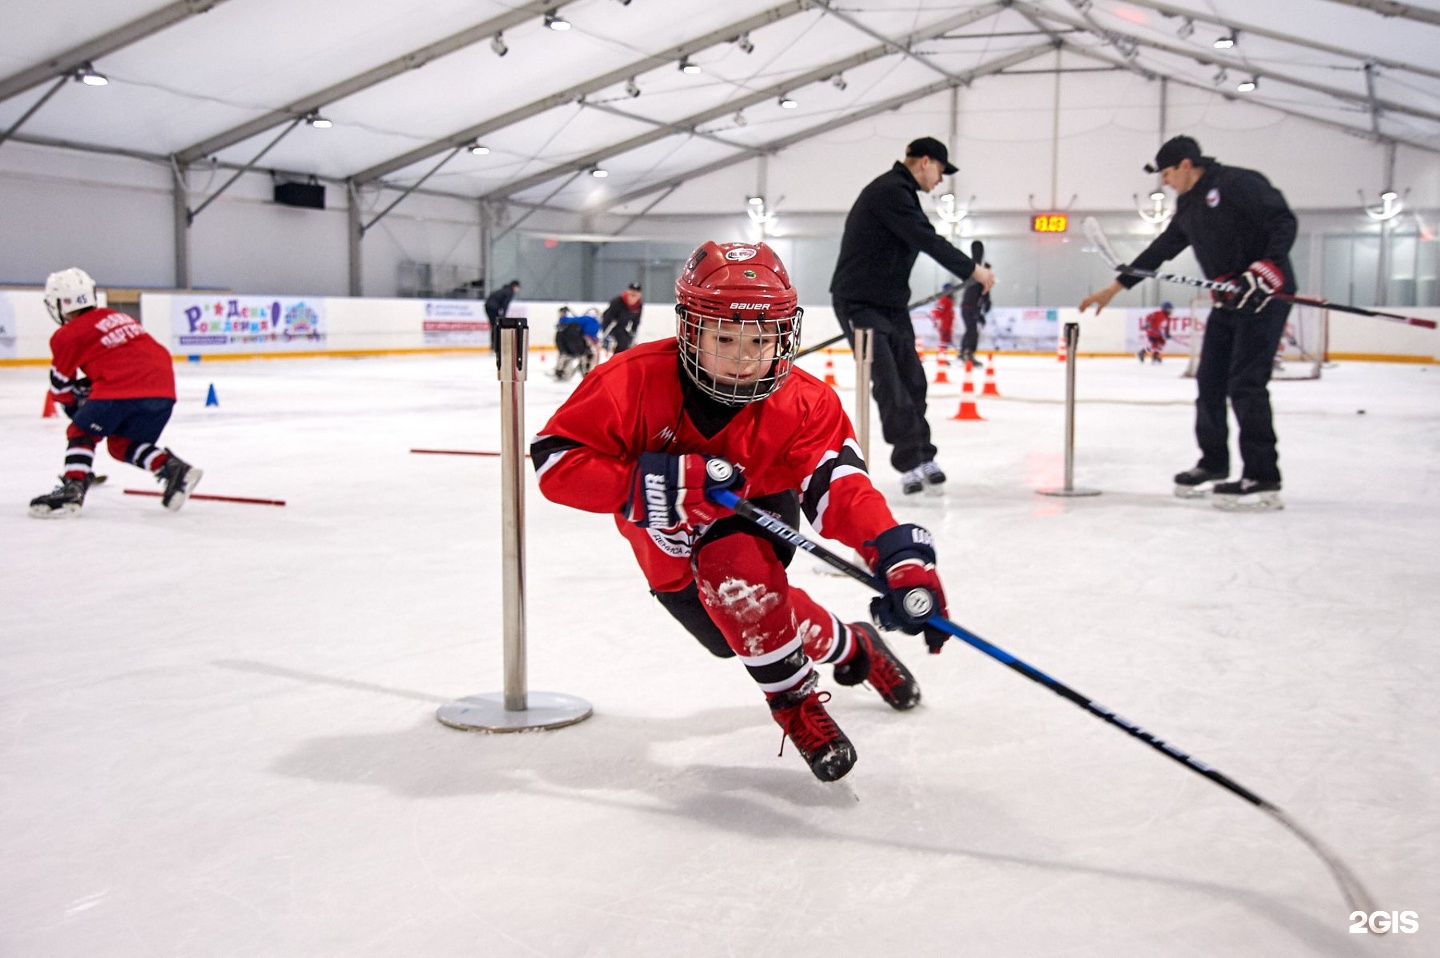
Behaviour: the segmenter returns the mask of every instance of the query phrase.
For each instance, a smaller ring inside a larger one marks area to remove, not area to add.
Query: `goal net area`
[[[1295,380],[1318,379],[1328,351],[1329,309],[1293,303],[1274,361],[1272,380]],[[1210,306],[1209,297],[1201,297],[1191,302],[1192,327],[1189,338],[1189,360],[1183,376],[1193,378],[1199,365],[1205,320]]]

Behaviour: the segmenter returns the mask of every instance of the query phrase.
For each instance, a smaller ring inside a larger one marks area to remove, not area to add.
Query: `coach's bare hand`
[[[1092,305],[1097,306],[1095,311],[1098,315],[1124,287],[1119,282],[1113,282],[1106,287],[1087,296],[1080,304],[1079,310],[1082,314]]]

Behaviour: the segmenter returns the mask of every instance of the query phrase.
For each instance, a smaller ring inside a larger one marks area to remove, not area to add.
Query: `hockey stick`
[[[276,506],[282,507],[287,504],[284,500],[216,495],[191,493],[187,499]],[[123,494],[153,497],[162,497],[163,493],[158,491],[129,489],[125,489]]]
[[[815,345],[801,350],[796,353],[794,358],[798,359],[833,345],[845,339],[845,335],[842,333]]]
[[[1217,784],[1270,815],[1307,845],[1326,865],[1350,907],[1368,914],[1375,910],[1373,900],[1358,879],[1336,854],[1302,828],[1280,809],[1221,773],[1151,733],[949,620],[935,614],[925,624],[961,640],[1111,725],[1118,728],[1194,772]],[[890,591],[884,580],[846,561],[729,490],[713,490],[709,497],[755,524],[778,542],[805,550],[832,567],[883,595]]]
[[[845,334],[842,333],[815,345],[798,351],[794,358],[798,359],[835,344],[845,339]],[[907,311],[912,311],[920,307],[936,301],[946,295],[953,294],[957,287],[952,287],[948,289],[943,288],[930,296],[914,302],[907,306]],[[980,245],[978,240],[972,246],[972,252],[976,245]],[[980,248],[983,254],[983,244]]]
[[[1239,288],[1235,284],[1148,270],[1137,269],[1121,262],[1113,250],[1098,223],[1093,217],[1087,217],[1083,224],[1085,234],[1109,265],[1118,272],[1131,276],[1156,279],[1177,284],[1231,293],[1238,292]],[[1423,328],[1436,329],[1438,323],[1434,320],[1334,303],[1323,299],[1290,294],[1276,293],[1272,297],[1284,301],[1342,312],[1395,321]]]
[[[983,242],[977,239],[971,241],[970,250],[970,257],[976,265],[983,265],[985,249]]]

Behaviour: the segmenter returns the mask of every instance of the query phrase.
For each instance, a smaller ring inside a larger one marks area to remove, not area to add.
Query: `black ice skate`
[[[925,486],[925,479],[922,469],[918,467],[901,474],[902,492],[906,495],[913,495],[921,492]]]
[[[79,516],[89,484],[88,479],[80,479],[66,478],[61,476],[61,484],[50,493],[32,499],[29,505],[29,513],[32,517],[43,518],[61,518]]]
[[[853,686],[867,681],[893,709],[902,711],[914,708],[921,700],[921,692],[913,676],[888,647],[874,628],[866,623],[853,623],[849,625],[858,643],[855,654],[849,661],[834,668],[834,680],[842,686]]]
[[[1228,472],[1214,471],[1197,466],[1175,475],[1174,480],[1175,484],[1174,493],[1179,498],[1201,498],[1211,491],[1210,484],[1214,482],[1222,482],[1227,478]]]
[[[830,698],[829,692],[815,692],[816,676],[812,673],[798,688],[767,696],[774,719],[807,762],[816,778],[826,782],[835,781],[847,774],[857,760],[853,745],[829,715],[823,704]]]
[[[183,505],[198,484],[203,475],[203,470],[186,463],[167,448],[167,460],[155,477],[164,485],[162,503],[169,511],[178,511]]]
[[[1258,480],[1243,478],[1237,481],[1217,484],[1213,489],[1213,505],[1217,508],[1228,511],[1277,511],[1283,508],[1283,503],[1280,499],[1281,482],[1273,480]]]

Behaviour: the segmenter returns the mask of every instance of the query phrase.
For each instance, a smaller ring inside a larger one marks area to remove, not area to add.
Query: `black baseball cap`
[[[951,176],[959,169],[948,161],[948,151],[944,143],[932,137],[923,137],[909,143],[906,150],[906,157],[926,157],[934,159],[941,163],[945,174]]]
[[[1197,141],[1190,136],[1180,135],[1165,142],[1157,153],[1153,163],[1149,163],[1144,166],[1145,172],[1153,174],[1163,169],[1176,165],[1184,159],[1190,159],[1194,165],[1207,165],[1214,160],[1203,156],[1201,148]]]

